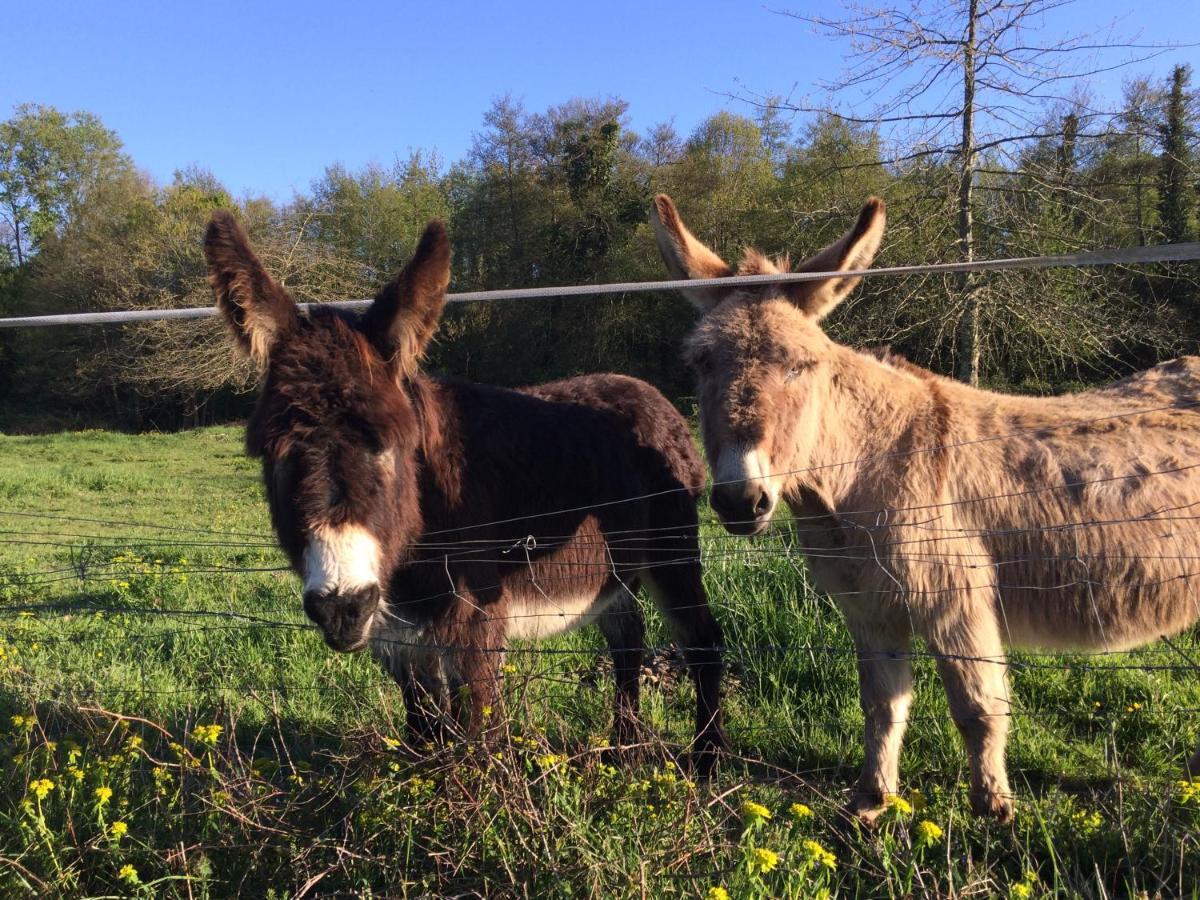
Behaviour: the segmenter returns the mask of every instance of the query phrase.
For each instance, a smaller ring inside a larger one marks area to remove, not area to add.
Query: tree
[[[1188,83],[1190,79],[1190,67],[1177,64],[1172,70],[1166,104],[1165,119],[1159,127],[1159,132],[1162,150],[1159,172],[1159,212],[1163,238],[1170,243],[1191,241],[1192,228],[1191,218],[1195,200],[1195,171],[1191,144],[1195,140],[1194,115],[1189,108]]]
[[[974,260],[978,246],[981,204],[976,192],[986,168],[1015,164],[1021,144],[1046,136],[1034,124],[1047,101],[1064,101],[1062,87],[1113,66],[1096,55],[1119,48],[1139,53],[1118,63],[1124,66],[1162,51],[1161,47],[1139,47],[1077,34],[1046,43],[1033,35],[1046,14],[1070,4],[1073,0],[953,0],[935,5],[910,0],[905,4],[876,9],[848,3],[849,14],[844,20],[786,12],[827,35],[852,42],[846,75],[823,85],[831,94],[865,99],[871,106],[865,113],[841,111],[828,104],[784,104],[783,108],[829,114],[853,123],[874,125],[887,133],[887,162],[899,168],[934,158],[952,167],[955,182],[950,212],[955,220],[954,256],[965,263]],[[957,373],[962,380],[976,384],[980,373],[985,286],[971,273],[957,276]],[[1072,123],[1076,140],[1094,132],[1111,117],[1103,111],[1081,106],[1059,121]],[[760,106],[768,102],[761,97],[742,96]]]
[[[107,179],[118,176],[130,167],[129,159],[121,152],[121,141],[95,115],[82,112],[65,114],[52,107],[30,104],[17,106],[13,118],[0,124],[0,218],[4,226],[3,239],[17,266],[22,265],[47,237],[61,229],[78,211],[90,192]]]

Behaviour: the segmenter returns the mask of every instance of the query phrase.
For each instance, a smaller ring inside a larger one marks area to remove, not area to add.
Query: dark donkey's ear
[[[363,329],[385,358],[395,361],[404,375],[410,376],[414,373],[439,321],[450,279],[451,248],[444,224],[436,219],[428,224],[412,257],[397,277],[382,289],[365,315],[362,324]]]
[[[230,328],[237,344],[261,365],[266,364],[272,346],[278,338],[295,327],[298,319],[297,307],[290,295],[269,276],[251,247],[245,232],[229,211],[221,210],[214,213],[205,234],[204,249],[208,264],[208,279],[216,297],[217,305]]]
[[[880,246],[886,225],[886,215],[884,201],[872,196],[863,207],[854,226],[837,241],[803,262],[795,271],[800,272],[843,271],[864,270],[870,266]],[[796,282],[785,286],[785,293],[790,301],[808,315],[819,320],[849,295],[862,278],[853,277],[832,277],[818,281]]]
[[[711,250],[697,239],[683,223],[671,198],[664,193],[655,197],[651,212],[651,220],[660,252],[673,279],[701,279],[729,277],[734,271]],[[727,297],[731,289],[722,287],[682,288],[683,295],[702,312],[707,312]]]

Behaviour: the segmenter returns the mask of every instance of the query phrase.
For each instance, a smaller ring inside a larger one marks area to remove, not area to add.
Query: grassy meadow
[[[1200,785],[1181,782],[1182,765],[1200,735],[1200,672],[1183,670],[1200,655],[1193,635],[1114,658],[1018,656],[1009,767],[1018,797],[1016,824],[1006,827],[971,819],[966,800],[966,761],[931,662],[917,663],[917,695],[903,762],[904,790],[874,831],[847,824],[838,814],[861,763],[861,717],[849,638],[830,602],[812,590],[785,528],[755,541],[731,538],[709,519],[705,527],[708,589],[729,643],[728,730],[736,752],[712,783],[693,784],[665,751],[623,770],[604,765],[612,688],[601,636],[592,628],[543,643],[553,654],[514,651],[506,669],[506,738],[491,756],[439,750],[420,760],[401,748],[403,708],[398,691],[366,655],[335,656],[302,617],[297,583],[273,545],[255,463],[243,457],[241,429],[220,427],[163,436],[88,432],[0,440],[0,896],[359,896],[636,897],[1080,897],[1200,895]],[[647,722],[669,750],[690,736],[691,689],[668,651],[648,659],[643,700]],[[647,604],[654,647],[667,643]]]

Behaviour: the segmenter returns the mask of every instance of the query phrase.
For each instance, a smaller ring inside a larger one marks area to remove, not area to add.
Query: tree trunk
[[[958,238],[960,261],[970,263],[973,259],[973,183],[977,153],[973,134],[976,66],[976,30],[979,0],[970,0],[966,35],[963,45],[963,99],[958,198]],[[966,272],[958,274],[957,282],[959,293],[965,302],[958,330],[959,358],[958,379],[974,386],[978,384],[980,361],[980,289],[974,273]]]

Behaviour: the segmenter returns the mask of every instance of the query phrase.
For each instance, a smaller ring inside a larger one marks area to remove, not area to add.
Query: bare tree
[[[1173,48],[1078,34],[1042,41],[1047,19],[1075,0],[911,0],[902,6],[870,7],[848,2],[844,19],[789,12],[780,13],[812,25],[819,33],[851,42],[844,74],[820,86],[842,102],[780,102],[744,91],[739,97],[757,105],[830,115],[851,123],[878,127],[885,140],[887,163],[898,168],[935,160],[953,170],[957,260],[970,262],[974,258],[980,207],[976,190],[984,164],[1015,165],[1022,144],[1047,137],[1045,111],[1051,107],[1066,107],[1069,114],[1052,118],[1073,128],[1071,142],[1103,134],[1113,115],[1071,92],[1079,80],[1151,58]],[[958,376],[971,384],[978,382],[982,341],[980,332],[986,287],[974,274],[962,273],[956,280]]]

